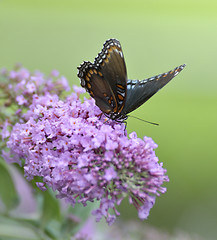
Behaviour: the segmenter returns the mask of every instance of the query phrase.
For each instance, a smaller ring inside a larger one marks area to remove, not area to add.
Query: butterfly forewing
[[[131,112],[143,104],[159,90],[163,87],[181,71],[182,71],[185,66],[186,65],[182,65],[168,72],[140,81],[141,80],[128,80],[127,83],[127,95],[126,99],[125,106],[122,112],[125,115]]]
[[[90,94],[96,101],[96,105],[105,113],[116,113],[121,112],[124,106],[126,94],[127,80],[127,76],[125,63],[122,51],[121,46],[118,40],[114,39],[110,39],[105,42],[102,50],[95,59],[94,63],[89,62],[85,62],[81,64],[79,68],[78,76],[81,80],[81,85],[87,89]]]

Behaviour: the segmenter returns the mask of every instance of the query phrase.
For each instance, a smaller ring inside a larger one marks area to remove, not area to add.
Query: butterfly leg
[[[126,133],[127,126],[127,121],[125,119],[123,122],[125,125],[125,129],[124,130],[127,135],[127,131]]]
[[[100,118],[98,119],[101,120],[103,113],[101,113],[98,115],[96,116]]]

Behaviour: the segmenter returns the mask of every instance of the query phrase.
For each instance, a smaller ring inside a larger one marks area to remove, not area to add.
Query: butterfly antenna
[[[159,124],[157,123],[152,122],[139,118],[134,116],[128,115],[128,117],[131,117],[142,121],[147,123],[159,126]]]

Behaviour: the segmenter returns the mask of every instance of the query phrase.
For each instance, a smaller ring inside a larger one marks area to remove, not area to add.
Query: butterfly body
[[[78,68],[78,76],[81,81],[81,86],[85,88],[90,95],[90,96],[94,98],[97,105],[107,117],[113,120],[119,121],[127,119],[127,114],[139,107],[164,86],[183,69],[186,65],[181,65],[173,70],[144,80],[128,80],[127,75],[126,67],[123,54],[119,40],[114,39],[110,39],[105,42],[102,50],[95,59],[94,63],[87,61],[83,62]]]

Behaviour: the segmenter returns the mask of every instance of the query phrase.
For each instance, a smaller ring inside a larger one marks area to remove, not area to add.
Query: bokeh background
[[[143,222],[172,232],[179,229],[192,233],[196,233],[209,239],[217,239],[217,125],[217,0],[184,0],[180,1],[172,0],[112,0],[108,1],[96,0],[64,0],[60,1],[52,0],[0,0],[0,68],[4,67],[11,69],[18,62],[22,63],[25,67],[31,70],[37,69],[48,74],[54,69],[58,69],[72,84],[80,85],[77,75],[77,68],[83,60],[93,61],[106,39],[111,38],[118,38],[122,45],[130,79],[144,79],[172,69],[183,63],[187,64],[186,68],[162,90],[141,107],[135,111],[131,115],[147,120],[159,123],[157,127],[132,118],[128,119],[127,128],[128,132],[136,131],[139,137],[148,136],[152,137],[159,146],[156,152],[160,160],[168,171],[170,182],[164,185],[169,189],[166,194],[157,199],[155,206],[151,211],[148,220]],[[135,209],[126,202],[120,208],[122,219],[137,218]]]

